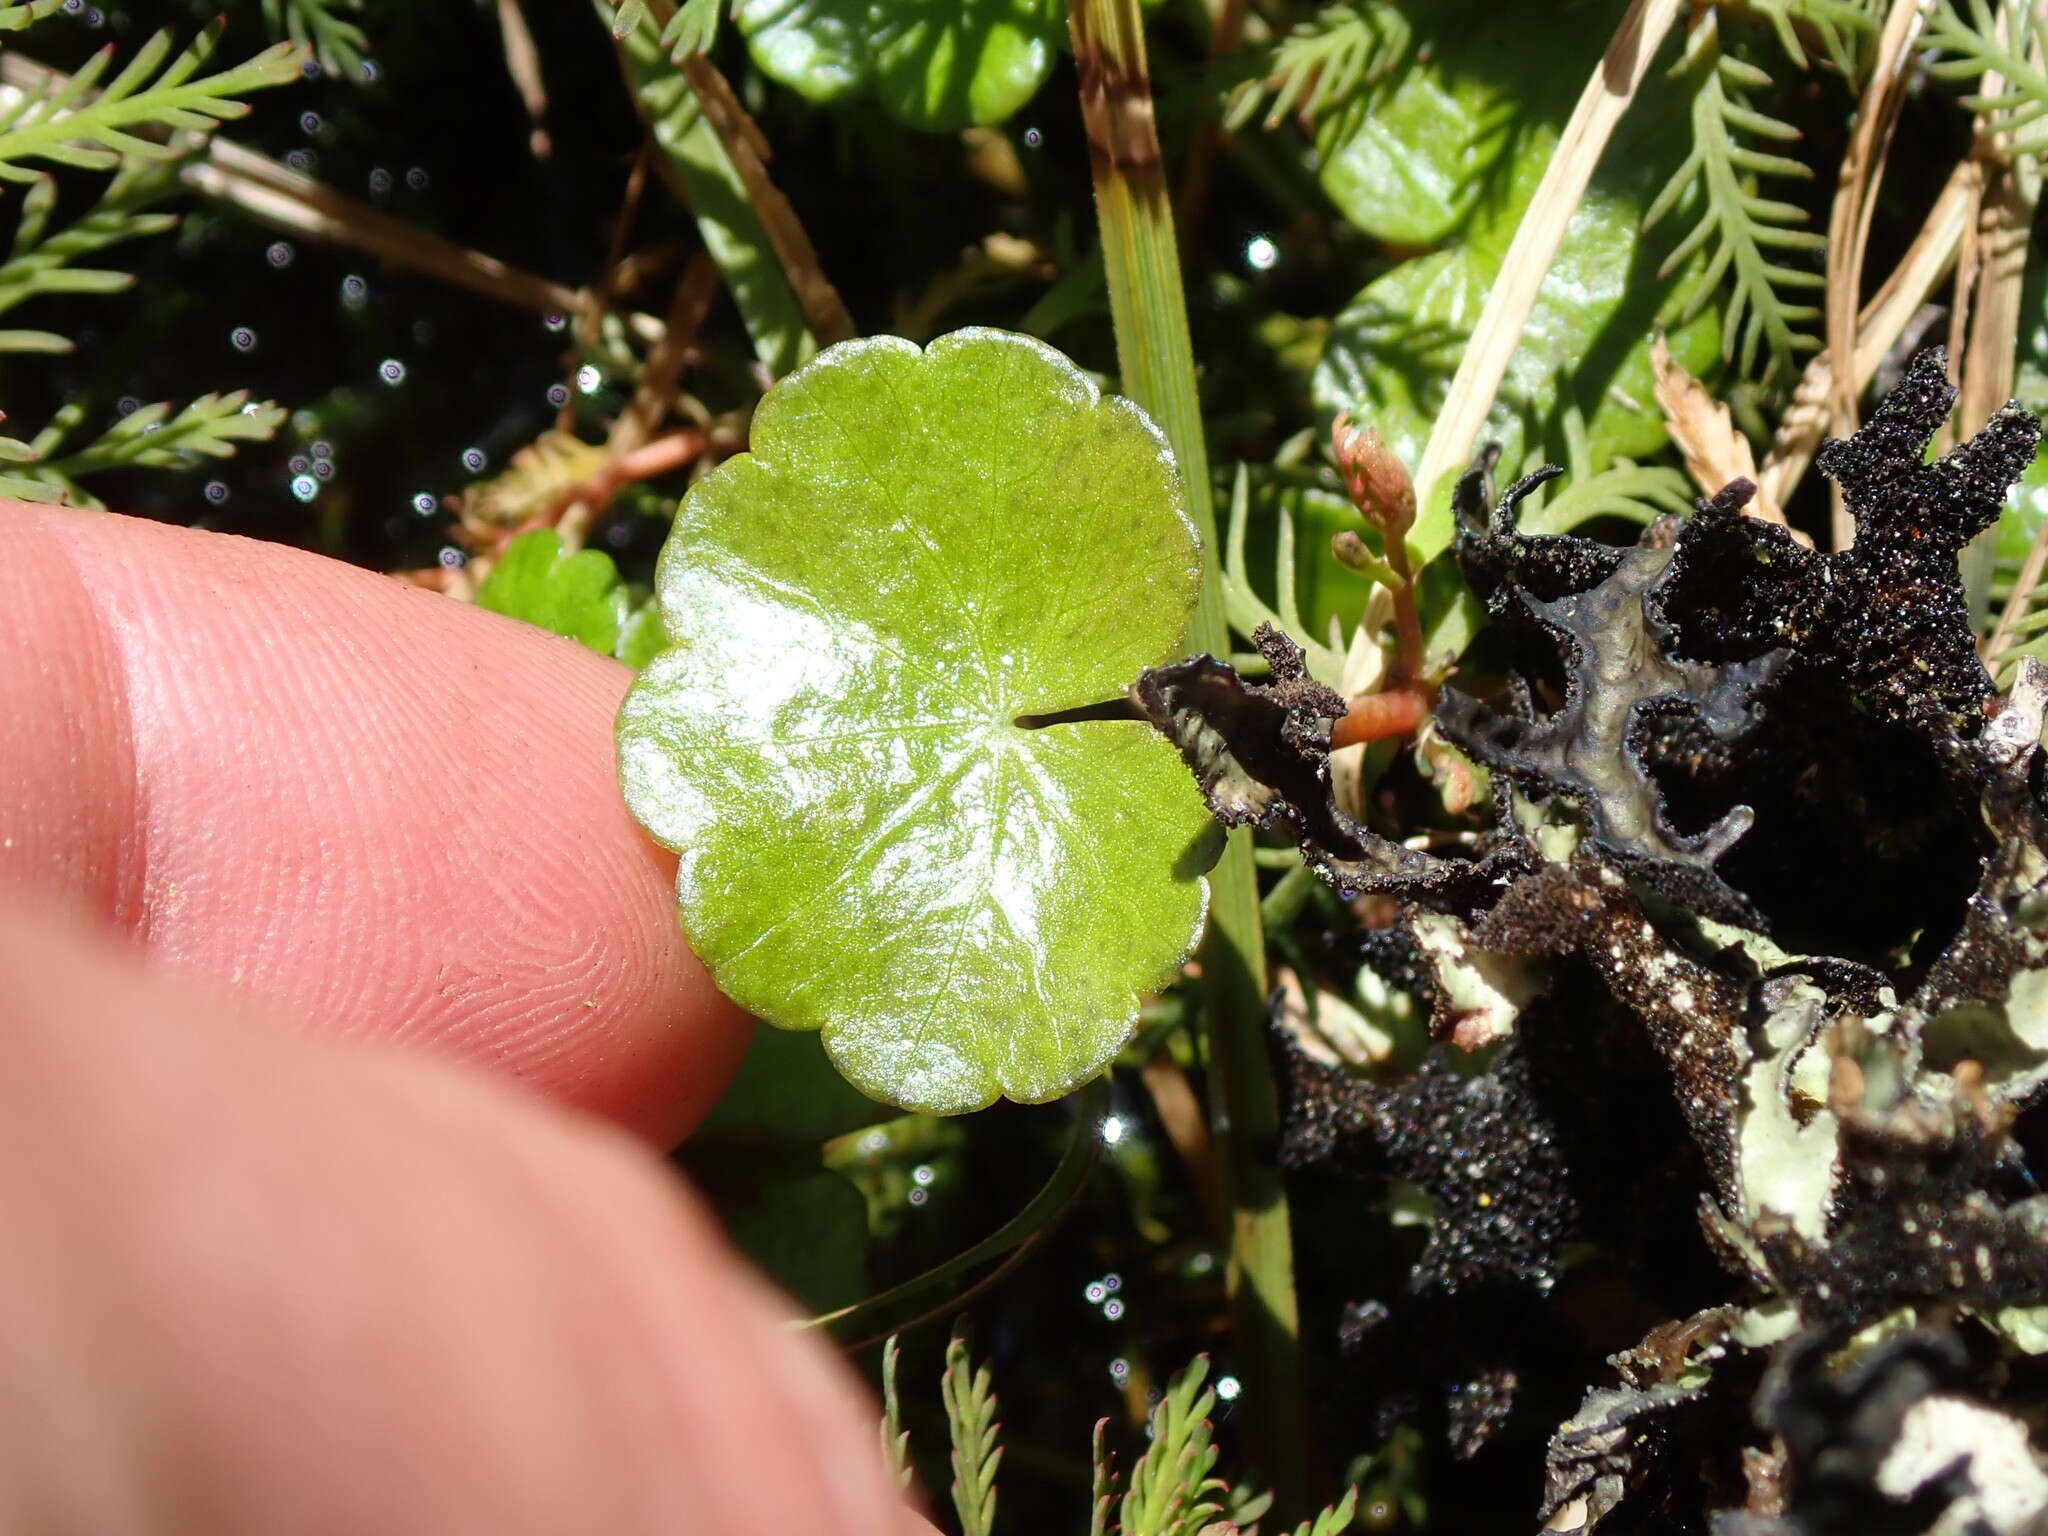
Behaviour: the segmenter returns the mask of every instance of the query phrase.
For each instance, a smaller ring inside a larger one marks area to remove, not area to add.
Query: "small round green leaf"
[[[651,601],[635,606],[610,557],[595,549],[565,550],[557,530],[539,527],[519,535],[508,544],[477,592],[476,601],[480,607],[547,629],[638,668],[662,646],[659,618]]]
[[[751,448],[703,480],[682,508],[656,578],[669,647],[644,670],[620,714],[622,777],[633,814],[680,857],[679,902],[687,935],[726,992],[758,1016],[787,1028],[820,1029],[836,1066],[864,1092],[907,1107],[943,1113],[1060,1096],[1099,1071],[1127,1037],[1139,1002],[1183,961],[1203,920],[1207,816],[1173,747],[1137,721],[1088,721],[1025,729],[1015,720],[1120,697],[1138,671],[1177,653],[1200,583],[1200,553],[1165,440],[1134,405],[1100,394],[1083,372],[1041,342],[992,330],[963,330],[920,348],[891,337],[833,347],[771,390],[754,417]]]
[[[556,632],[608,656],[614,652],[629,605],[611,558],[598,550],[565,551],[559,534],[549,527],[526,531],[510,542],[477,593],[478,606]]]
[[[1332,116],[1318,135],[1321,183],[1347,220],[1374,239],[1401,246],[1427,247],[1454,234],[1471,214],[1486,188],[1486,175],[1512,146],[1511,134],[1502,131],[1495,93],[1481,77],[1468,74],[1449,78],[1434,68],[1412,67],[1403,71],[1388,97],[1368,112]]]
[[[770,77],[814,101],[829,102],[858,92],[871,95],[902,123],[932,132],[1002,121],[1028,101],[1050,73],[1066,23],[1062,0],[736,0],[732,13],[757,66]]]

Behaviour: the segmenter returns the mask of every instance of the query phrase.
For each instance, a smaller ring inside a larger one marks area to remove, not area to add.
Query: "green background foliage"
[[[520,6],[548,101],[536,121],[510,75],[502,7],[363,0],[234,0],[216,50],[172,87],[189,91],[295,37],[315,52],[305,75],[278,56],[214,94],[235,142],[379,218],[551,284],[577,303],[516,309],[355,245],[263,223],[186,176],[198,144],[98,139],[19,161],[0,283],[5,487],[267,536],[442,582],[483,602],[640,666],[661,633],[646,596],[677,505],[697,556],[792,559],[828,600],[763,603],[764,650],[707,585],[671,595],[671,621],[713,679],[686,734],[753,817],[686,872],[706,900],[749,881],[757,924],[819,899],[786,943],[736,962],[751,1002],[885,1013],[906,975],[946,999],[950,1028],[1016,979],[994,949],[949,973],[910,903],[843,907],[837,859],[862,854],[865,877],[954,864],[999,810],[954,740],[900,735],[950,710],[1024,742],[1000,713],[1111,696],[1173,642],[1163,603],[1125,593],[1140,560],[1044,466],[1056,434],[975,386],[944,399],[948,452],[933,452],[925,398],[853,379],[823,482],[738,498],[720,461],[799,458],[762,394],[818,350],[772,228],[669,53],[698,37],[759,132],[766,165],[861,334],[926,337],[977,324],[1052,338],[1103,391],[1118,385],[1062,8],[1048,4],[742,0],[724,27],[717,6]],[[1295,596],[1309,639],[1347,643],[1371,586],[1327,555],[1331,535],[1357,526],[1323,448],[1334,413],[1361,415],[1413,460],[1570,106],[1624,6],[1581,0],[1528,16],[1467,0],[1249,6],[1234,47],[1193,4],[1151,9],[1147,30],[1219,503],[1245,463],[1247,580],[1267,605]],[[1645,343],[1659,324],[1761,449],[1818,330],[1800,310],[1844,137],[1881,8],[1788,1],[1695,9],[1688,56],[1669,42],[1578,213],[1490,422],[1516,468],[1550,457],[1571,467],[1528,523],[1611,535],[1692,495],[1649,397]],[[1105,1002],[1093,1034],[1024,1029],[1018,1091],[1052,1093],[1140,1029],[1113,1076],[1118,1132],[1074,1219],[981,1303],[1005,1408],[1002,1521],[1065,1520],[1086,1483],[1085,1424],[1107,1412],[1136,1434],[1146,1388],[1214,1341],[1223,1310],[1218,1229],[1150,1084],[1203,1068],[1189,988],[1137,1005],[1185,943],[1196,895],[1179,864],[1198,824],[1180,767],[1133,728],[1098,723],[1040,731],[1024,746],[1092,831],[1048,836],[1042,871],[1084,866],[1069,947],[1110,956],[1073,984]],[[839,1307],[957,1254],[1030,1199],[1068,1136],[1064,1112],[1002,1105],[954,1122],[898,1112],[850,1089],[812,1035],[766,1031],[687,1163],[746,1249],[811,1308]],[[1351,1188],[1296,1187],[1312,1391],[1372,1521],[1525,1529],[1527,1501],[1451,1462],[1411,1417],[1379,1436],[1380,1404],[1329,1348],[1340,1298],[1398,1294],[1417,1233]],[[701,433],[702,453],[596,510],[588,529],[469,528],[455,505],[550,430],[602,447],[649,380],[654,337],[674,313],[690,344],[657,431]],[[1028,646],[1013,671],[954,654],[962,587],[853,465],[869,453],[939,479],[916,524],[1010,543],[1003,598]],[[102,86],[143,58],[116,130],[212,20],[213,0],[115,1],[0,40],[67,71],[113,45]],[[1948,90],[1918,76],[1872,236],[1872,283],[1910,239],[1968,126]],[[1271,956],[1310,973],[1355,921],[1339,903],[1266,875]],[[814,764],[735,728],[787,683],[811,713],[882,733]],[[1100,624],[1040,635],[1049,590],[1076,570],[1108,584]],[[1442,564],[1421,587],[1429,633],[1463,642],[1475,617]],[[1054,499],[1031,519],[984,517],[986,486],[1017,471]],[[2048,498],[2039,464],[1999,543],[2008,584]],[[2048,404],[2038,283],[2021,334],[2021,397]],[[1373,758],[1374,814],[1413,817],[1413,774]],[[903,825],[869,838],[880,791],[941,786]],[[954,1108],[993,1093],[1005,1063],[978,1061],[947,1089]],[[938,682],[855,645],[900,630]],[[936,1380],[939,1340],[912,1338],[905,1379]],[[709,298],[678,307],[691,264],[710,264]],[[1824,521],[1824,489],[1809,475],[1794,519]],[[688,693],[681,660],[654,687]],[[1486,639],[1462,663],[1485,676]]]
[[[854,96],[868,96],[908,127],[929,131],[1000,122],[1024,105],[1046,80],[1065,37],[1065,6],[1058,0],[899,0],[878,6],[866,0],[736,0],[732,18],[747,39],[751,56],[765,74],[815,102],[830,103]]]

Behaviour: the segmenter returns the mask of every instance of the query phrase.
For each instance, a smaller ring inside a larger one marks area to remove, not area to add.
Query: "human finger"
[[[881,1468],[871,1404],[822,1345],[787,1328],[785,1306],[744,1270],[665,1166],[619,1132],[468,1073],[380,1046],[309,1038],[243,1004],[137,968],[112,945],[0,905],[0,1223],[11,1255],[0,1271],[0,1529],[21,1531],[564,1532],[903,1536],[919,1530]]]
[[[615,784],[611,721],[629,673],[570,641],[302,551],[103,514],[0,503],[9,557],[0,570],[0,713],[10,724],[0,785],[0,872],[83,904],[136,936],[162,966],[219,981],[340,1034],[400,1041],[465,1058],[666,1142],[696,1122],[736,1065],[746,1029],[681,941],[673,912],[671,862],[632,825]]]

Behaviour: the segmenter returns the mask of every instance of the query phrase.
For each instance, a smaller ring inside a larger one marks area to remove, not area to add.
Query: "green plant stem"
[[[1266,1051],[1265,962],[1256,874],[1248,832],[1238,830],[1212,873],[1209,927],[1201,952],[1206,1008],[1212,1126],[1231,1216],[1229,1283],[1237,1364],[1256,1427],[1255,1448],[1284,1515],[1307,1507],[1307,1440],[1288,1206],[1281,1174],[1266,1155],[1278,1134],[1278,1105]],[[1229,654],[1214,510],[1173,220],[1155,127],[1138,0],[1075,0],[1069,11],[1098,204],[1107,280],[1124,392],[1151,414],[1167,436],[1180,468],[1189,510],[1206,550],[1203,587],[1190,634],[1191,647],[1220,656]]]
[[[962,1289],[963,1278],[982,1264],[1008,1256],[1012,1261],[1063,1217],[1095,1168],[1101,1143],[1101,1123],[1110,1102],[1106,1073],[1083,1086],[1071,1100],[1074,1119],[1067,1147],[1050,1178],[1018,1214],[985,1239],[931,1269],[884,1292],[838,1310],[809,1318],[797,1326],[808,1329],[828,1328],[849,1349],[910,1327],[942,1312],[955,1310],[986,1284],[991,1275]]]

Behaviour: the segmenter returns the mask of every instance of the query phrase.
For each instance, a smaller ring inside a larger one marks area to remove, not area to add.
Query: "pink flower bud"
[[[1415,520],[1416,502],[1413,484],[1405,465],[1373,429],[1354,427],[1347,414],[1340,414],[1332,425],[1332,444],[1337,464],[1345,479],[1349,495],[1362,516],[1390,540],[1402,538]]]

